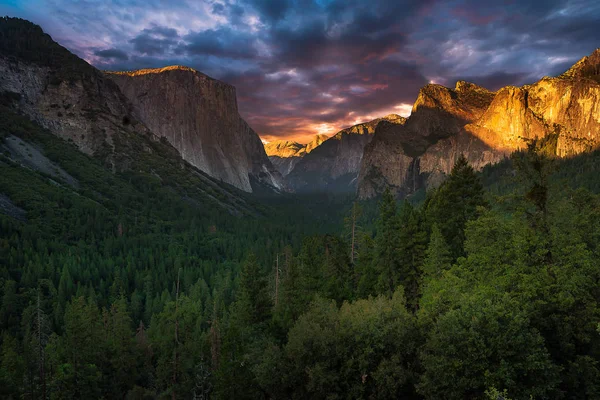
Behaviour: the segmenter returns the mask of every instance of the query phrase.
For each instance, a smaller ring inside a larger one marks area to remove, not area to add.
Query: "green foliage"
[[[456,162],[449,177],[433,194],[426,203],[426,213],[429,220],[437,223],[446,241],[450,247],[452,256],[455,259],[464,254],[463,249],[465,238],[464,230],[467,222],[478,217],[478,208],[486,205],[483,188],[479,178],[462,154]]]
[[[398,250],[397,246],[398,242],[398,222],[396,204],[395,200],[389,189],[386,189],[381,200],[379,217],[377,222],[375,242],[375,254],[374,258],[375,270],[378,274],[377,287],[378,292],[383,293],[391,294],[399,284],[399,269]]]
[[[244,319],[246,324],[251,325],[260,324],[266,321],[269,317],[272,306],[270,297],[267,291],[266,281],[263,276],[254,254],[250,254],[244,263],[240,274],[239,293],[239,309]]]
[[[350,303],[345,301],[339,310],[334,302],[318,299],[290,330],[288,342],[281,352],[278,371],[281,376],[281,381],[276,388],[281,397],[300,398],[397,398],[413,395],[412,383],[415,377],[413,368],[418,338],[414,319],[406,309],[401,289],[390,298],[380,296]]]
[[[130,149],[132,169],[115,172],[2,105],[0,132],[3,141],[15,136],[40,150],[51,163],[73,177],[73,181],[23,166],[8,152],[0,158],[0,194],[26,213],[14,217],[0,213],[0,398],[201,398],[448,399],[515,398],[600,398],[600,285],[600,199],[595,176],[572,172],[598,165],[596,152],[562,162],[548,160],[547,150],[556,144],[543,142],[479,175],[460,157],[449,179],[421,204],[398,203],[388,191],[377,208],[373,200],[358,207],[351,197],[320,195],[249,196],[182,165],[163,142],[154,143],[151,152],[140,152],[134,138],[120,138]],[[571,174],[576,184],[562,180]]]
[[[423,274],[429,279],[439,279],[444,271],[448,270],[451,265],[451,261],[450,250],[437,224],[434,223],[431,230],[430,240],[426,252],[426,257],[423,263]]]
[[[440,316],[429,335],[421,356],[424,371],[419,384],[419,391],[426,398],[436,399],[441,397],[450,399],[481,398],[488,387],[492,386],[505,388],[521,398],[531,395],[543,398],[555,392],[558,380],[559,369],[552,362],[544,343],[544,339],[531,324],[525,312],[519,309],[519,305],[507,295],[481,293],[464,300],[460,307]]]

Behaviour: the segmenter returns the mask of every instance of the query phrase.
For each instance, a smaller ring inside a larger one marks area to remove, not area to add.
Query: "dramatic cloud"
[[[96,56],[108,59],[111,59],[125,61],[129,59],[128,55],[123,51],[118,49],[114,49],[96,50],[94,53]]]
[[[532,82],[543,76],[559,74],[580,58],[600,46],[600,3],[593,0],[502,0],[491,2],[476,0],[389,0],[209,0],[168,2],[160,0],[110,0],[102,2],[67,0],[13,0],[0,7],[0,12],[29,19],[39,24],[58,41],[99,68],[115,70],[185,64],[236,86],[240,112],[264,139],[289,138],[307,142],[315,133],[332,134],[346,126],[391,113],[408,114],[421,86],[430,82],[452,86],[460,78],[494,90],[507,84],[518,85]]]
[[[129,42],[133,44],[133,50],[140,54],[152,56],[162,56],[170,53],[171,48],[177,44],[179,39],[179,35],[175,29],[162,26],[154,25],[150,28],[143,29],[139,35],[129,41]]]

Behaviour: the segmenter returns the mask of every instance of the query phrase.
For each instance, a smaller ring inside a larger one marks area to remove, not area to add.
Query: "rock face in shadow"
[[[6,17],[0,19],[0,92],[10,95],[19,110],[56,135],[75,144],[84,153],[98,157],[115,170],[127,168],[129,163],[126,152],[119,148],[119,138],[133,134],[145,136],[156,140],[146,127],[137,120],[128,102],[114,82],[107,78],[102,73],[55,42],[36,25],[24,20]]]
[[[107,73],[108,77],[114,81],[132,104],[136,114],[153,133],[168,140],[181,154],[184,159],[211,176],[224,181],[246,191],[252,191],[251,182],[252,177],[265,184],[278,188],[282,187],[280,174],[273,166],[267,157],[259,137],[241,117],[238,112],[235,88],[187,67],[173,66],[159,69],[148,69],[129,72]]]
[[[363,199],[377,196],[388,186],[399,196],[406,196],[424,187],[438,186],[446,177],[459,155],[463,153],[476,170],[488,164],[498,162],[511,153],[525,147],[527,140],[555,137],[555,156],[566,157],[597,148],[600,144],[600,49],[572,66],[570,70],[558,77],[545,77],[534,84],[521,87],[507,86],[493,93],[474,84],[461,81],[452,89],[437,85],[427,85],[421,90],[406,124],[398,126],[380,124],[377,128],[373,140],[366,148],[360,170],[358,186],[358,196]]]
[[[262,183],[275,188],[282,188],[281,176],[268,160],[259,137],[238,114],[235,88],[188,68],[176,67],[108,75],[98,70],[57,43],[38,26],[22,19],[5,17],[0,19],[0,93],[3,99],[9,99],[22,112],[57,136],[72,142],[83,152],[99,159],[116,171],[130,168],[139,151],[151,151],[147,141],[158,141],[164,138],[178,151],[181,158],[209,175],[247,191],[252,191],[251,181]]]
[[[272,163],[284,177],[288,175],[299,161],[307,154],[319,146],[328,139],[328,135],[320,134],[315,136],[313,140],[306,144],[301,144],[297,142],[285,140],[278,140],[270,142],[264,145],[266,153]]]
[[[377,126],[384,122],[395,125],[400,125],[405,122],[405,118],[392,114],[385,117],[373,120],[366,123],[359,124],[343,130],[327,140],[299,161],[287,178],[288,185],[296,191],[354,191],[356,187],[356,181],[364,152],[365,146],[371,142]]]

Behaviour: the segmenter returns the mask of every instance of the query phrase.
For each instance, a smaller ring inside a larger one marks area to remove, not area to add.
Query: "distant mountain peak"
[[[265,144],[264,146],[267,156],[290,157],[296,156],[298,152],[302,150],[306,146],[297,142],[281,139],[283,140],[276,140]]]
[[[294,141],[284,140],[275,140],[264,145],[266,153],[273,164],[284,177],[292,171],[295,166],[303,157],[311,152],[318,147],[330,137],[324,134],[318,134],[314,136],[313,140],[306,144],[302,144]]]
[[[583,57],[568,70],[558,77],[562,78],[590,78],[600,83],[600,48],[598,48],[588,56]]]
[[[307,154],[309,153],[319,146],[324,142],[329,139],[329,136],[324,134],[317,134],[312,141],[311,141],[304,146],[305,152]]]

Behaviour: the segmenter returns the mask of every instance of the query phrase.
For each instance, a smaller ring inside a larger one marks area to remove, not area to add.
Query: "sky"
[[[472,0],[189,0],[0,0],[0,14],[24,18],[38,24],[58,42],[100,69],[119,70],[159,67],[176,64],[190,66],[208,75],[236,86],[240,113],[265,141],[284,139],[307,142],[316,134],[334,134],[342,128],[392,113],[408,116],[420,88],[431,82],[453,87],[457,80],[466,80],[494,90],[506,85],[521,85],[564,72],[571,65],[600,46],[600,0],[504,0],[494,1]]]

